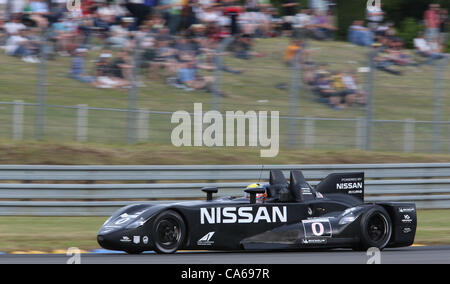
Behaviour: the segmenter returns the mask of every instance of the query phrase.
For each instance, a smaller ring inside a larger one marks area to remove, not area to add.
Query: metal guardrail
[[[0,215],[91,216],[107,216],[120,207],[137,202],[146,202],[155,203],[197,199],[204,199],[204,193],[199,189],[206,186],[216,186],[220,188],[218,196],[242,196],[244,187],[251,181],[267,181],[270,169],[282,169],[288,178],[290,170],[295,169],[301,170],[312,185],[316,185],[321,179],[334,172],[344,172],[365,171],[366,200],[370,202],[387,201],[415,201],[418,208],[450,208],[450,163],[433,163],[431,164],[364,164],[342,165],[227,165],[210,166],[206,165],[184,166],[86,166],[6,165],[0,166],[0,179],[5,183],[0,183]],[[91,184],[99,181],[116,182]],[[10,183],[20,181],[27,183]],[[125,181],[129,183],[116,183]]]

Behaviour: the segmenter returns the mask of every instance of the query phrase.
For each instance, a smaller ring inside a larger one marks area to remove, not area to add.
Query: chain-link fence
[[[199,70],[200,76],[213,78],[206,87],[197,89],[179,82],[178,73],[168,71],[170,66],[156,63],[147,56],[152,51],[139,44],[129,52],[121,64],[129,64],[127,84],[113,87],[106,85],[105,81],[96,84],[79,82],[69,76],[73,58],[56,55],[52,49],[53,41],[44,39],[40,47],[40,64],[25,63],[16,58],[1,54],[0,79],[1,108],[0,119],[4,126],[0,134],[4,139],[68,141],[112,143],[141,143],[171,144],[171,132],[175,126],[170,120],[174,111],[184,110],[192,114],[194,103],[203,103],[203,111],[215,109],[223,113],[227,111],[280,111],[280,149],[357,149],[411,152],[450,152],[450,73],[447,56],[433,61],[408,50],[403,62],[387,61],[381,50],[333,41],[303,41],[292,60],[284,60],[295,40],[282,37],[245,39],[228,37],[198,63],[208,67]],[[99,61],[107,48],[100,42],[93,42],[84,60],[88,75],[95,78]],[[323,88],[331,87],[320,81],[324,72],[332,81],[331,88],[347,91],[353,85],[352,92],[341,92],[337,95],[324,96]],[[336,86],[336,77],[350,79],[345,86]],[[121,53],[113,50],[112,54]]]

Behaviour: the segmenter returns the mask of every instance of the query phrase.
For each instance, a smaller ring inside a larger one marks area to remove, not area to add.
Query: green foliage
[[[414,46],[414,38],[416,38],[418,34],[424,30],[424,26],[417,20],[413,18],[405,18],[401,23],[399,29],[398,35],[405,40],[405,47],[409,48],[413,48]]]
[[[419,21],[423,20],[424,13],[428,8],[429,4],[434,3],[440,4],[442,8],[450,9],[450,1],[446,0],[382,0],[383,10],[386,12],[387,20],[392,21],[398,26],[406,20],[406,18],[413,18]]]
[[[337,7],[338,29],[337,35],[338,39],[345,40],[349,28],[355,20],[364,20],[365,18],[366,5],[366,1],[356,0],[337,0]]]

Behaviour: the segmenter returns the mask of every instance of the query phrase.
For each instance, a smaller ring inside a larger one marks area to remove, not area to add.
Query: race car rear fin
[[[317,191],[323,194],[332,193],[340,193],[347,194],[354,197],[358,198],[364,201],[364,171],[359,173],[334,173],[329,175],[324,179],[317,185],[316,190]]]
[[[295,198],[296,201],[298,201],[313,200],[315,197],[314,190],[306,180],[302,172],[298,170],[294,170],[290,172],[290,182],[289,189],[292,194]]]

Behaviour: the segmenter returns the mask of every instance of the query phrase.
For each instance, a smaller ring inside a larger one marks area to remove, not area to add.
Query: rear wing
[[[359,173],[338,173],[330,174],[317,185],[316,190],[317,191],[323,194],[332,193],[341,193],[350,195],[364,201],[364,171]]]

